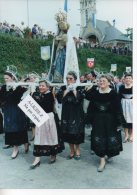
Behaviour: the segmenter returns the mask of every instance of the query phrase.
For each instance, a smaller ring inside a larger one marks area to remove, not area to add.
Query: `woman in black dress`
[[[67,86],[63,86],[59,91],[56,96],[59,103],[62,103],[62,110],[61,123],[61,127],[63,135],[64,142],[65,142],[69,143],[70,149],[70,154],[67,158],[67,159],[71,159],[74,158],[77,160],[81,159],[80,158],[80,144],[84,142],[84,118],[83,103],[84,95],[83,90],[79,87],[76,88],[74,84],[75,84],[77,77],[75,73],[76,72],[70,71],[67,75],[66,79],[67,81]]]
[[[4,85],[3,85],[0,91],[0,100],[2,103],[2,108],[4,115],[4,123],[5,139],[5,143],[6,145],[15,146],[13,147],[13,151],[11,156],[12,160],[16,158],[19,152],[18,146],[22,144],[24,144],[26,154],[28,151],[28,137],[27,132],[26,119],[25,115],[22,111],[18,106],[18,104],[20,101],[23,94],[26,90],[26,89],[20,86],[16,87],[16,88]],[[10,72],[5,72],[4,77],[5,83],[11,82],[9,83],[13,84],[15,80],[15,79],[14,75]]]
[[[119,98],[115,91],[110,88],[110,78],[106,75],[102,75],[99,80],[99,88],[95,90],[96,89],[89,89],[86,93],[86,98],[91,101],[90,105],[90,110],[88,110],[88,116],[90,116],[90,120],[92,125],[91,142],[91,150],[93,150],[96,154],[96,155],[100,157],[100,164],[97,171],[101,172],[103,171],[106,163],[105,158],[106,154],[109,158],[114,156],[119,155],[120,151],[122,151],[122,145],[121,132],[119,131],[120,127],[123,123],[124,118],[123,117],[122,110]]]
[[[40,165],[40,157],[43,156],[50,156],[50,159],[49,164],[55,163],[57,153],[61,153],[64,148],[64,144],[62,140],[57,116],[54,112],[54,97],[52,93],[49,89],[49,86],[47,82],[43,80],[39,82],[39,92],[34,92],[32,96],[37,103],[42,107],[45,112],[49,115],[49,119],[42,125],[38,128],[37,126],[35,129],[34,147],[33,154],[35,157],[34,161],[30,167],[32,169],[33,169]]]

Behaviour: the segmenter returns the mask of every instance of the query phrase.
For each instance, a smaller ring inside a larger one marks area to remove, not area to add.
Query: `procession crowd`
[[[20,145],[24,144],[24,151],[27,156],[29,149],[29,142],[34,140],[34,145],[33,150],[34,160],[30,166],[30,169],[34,169],[40,165],[41,156],[50,156],[49,163],[52,164],[56,162],[57,154],[62,152],[65,148],[64,142],[69,144],[70,152],[66,158],[68,160],[74,159],[77,161],[82,158],[81,154],[80,145],[85,141],[85,126],[90,126],[91,130],[91,144],[90,148],[100,159],[99,165],[97,171],[100,172],[104,171],[106,164],[106,160],[120,154],[123,149],[122,142],[133,142],[132,119],[132,74],[128,73],[125,73],[122,80],[109,74],[102,74],[97,76],[95,72],[92,71],[80,77],[81,84],[76,85],[77,78],[77,74],[73,71],[68,72],[66,78],[66,83],[62,86],[57,84],[55,85],[49,84],[45,78],[38,80],[35,74],[31,74],[23,81],[28,83],[28,86],[19,85],[17,86],[14,85],[17,81],[16,75],[11,71],[7,70],[4,75],[5,84],[1,86],[0,93],[0,100],[1,108],[0,121],[1,133],[5,133],[5,144],[2,149],[14,148],[10,158],[15,159],[19,156]],[[19,102],[23,100],[28,94],[39,104],[48,115],[49,119],[42,125],[38,127],[30,120],[18,106]],[[28,141],[28,130],[32,128],[32,139]],[[122,140],[121,131],[124,131],[125,135],[124,140]],[[29,83],[33,83],[33,85],[29,85]]]
[[[34,159],[29,169],[34,169],[40,165],[41,161],[41,156],[50,156],[49,164],[52,164],[56,162],[57,154],[66,149],[64,143],[68,143],[70,151],[66,159],[69,160],[74,159],[78,161],[82,158],[81,153],[81,145],[85,140],[85,126],[90,126],[91,130],[91,144],[90,149],[99,157],[100,161],[98,168],[98,172],[103,172],[106,165],[106,159],[108,160],[117,155],[123,150],[121,132],[124,129],[125,134],[124,143],[128,142],[132,143],[133,139],[132,122],[132,75],[129,73],[125,73],[122,80],[110,74],[97,74],[95,70],[85,74],[78,78],[78,74],[72,70],[77,70],[78,66],[75,47],[76,41],[68,36],[69,25],[66,19],[66,15],[61,11],[55,15],[58,28],[58,32],[55,38],[55,43],[56,47],[48,74],[43,73],[41,79],[37,78],[36,74],[30,74],[21,82],[17,82],[17,78],[15,72],[11,69],[8,68],[4,75],[5,84],[1,86],[0,93],[1,117],[1,128],[3,127],[5,142],[4,149],[13,148],[11,156],[12,159],[16,159],[19,154],[19,146],[23,144],[26,155],[29,150],[28,129],[32,128],[32,139],[29,141],[34,141],[33,151]],[[49,118],[40,126],[36,125],[36,123],[28,117],[25,114],[18,105],[29,94],[47,114]],[[32,37],[37,39],[37,24],[32,29]],[[65,71],[65,67],[69,67],[69,71]],[[69,61],[66,60],[69,54]]]

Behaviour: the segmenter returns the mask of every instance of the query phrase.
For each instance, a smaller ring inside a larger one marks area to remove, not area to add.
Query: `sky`
[[[20,26],[22,21],[25,23],[25,26],[29,25],[31,28],[35,23],[41,26],[46,31],[51,31],[56,33],[57,29],[56,21],[55,21],[54,17],[57,12],[64,9],[64,0],[0,0],[0,21],[2,22],[6,20],[9,24],[14,24]],[[133,0],[97,0],[96,3],[96,7],[97,11],[96,18],[102,20],[106,21],[107,19],[112,25],[112,21],[115,19],[116,22],[114,26],[124,33],[126,33],[125,29],[129,27],[133,28],[133,16],[132,18],[133,12]],[[80,9],[79,11],[80,5],[79,0],[68,0],[68,22],[70,23],[72,34],[77,37],[79,33],[79,28],[81,27],[77,24],[80,24]]]

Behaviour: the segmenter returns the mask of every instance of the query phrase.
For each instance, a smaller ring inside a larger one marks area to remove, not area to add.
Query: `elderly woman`
[[[96,155],[100,157],[100,164],[97,171],[101,172],[104,170],[106,162],[105,159],[105,155],[109,158],[114,156],[119,155],[120,151],[122,151],[122,145],[121,132],[119,131],[120,127],[123,123],[124,118],[123,117],[120,101],[116,92],[110,88],[110,78],[106,75],[102,75],[99,79],[99,86],[96,90],[91,88],[92,89],[87,90],[86,94],[86,98],[91,101],[91,103],[90,110],[87,110],[91,113],[89,114],[92,126],[91,141],[91,150],[93,150],[96,154]]]
[[[29,145],[28,144],[28,136],[27,132],[26,119],[25,115],[22,111],[18,106],[18,104],[20,101],[23,94],[26,90],[26,89],[20,86],[19,86],[16,88],[9,86],[3,85],[0,91],[0,100],[2,103],[2,108],[4,115],[4,124],[5,138],[5,142],[6,146],[3,148],[7,148],[10,146],[15,146],[13,147],[13,151],[11,156],[12,160],[16,158],[19,152],[19,146],[22,144],[24,144],[25,148],[25,154],[26,152],[27,154]],[[11,86],[15,81],[15,75],[11,72],[5,72],[4,75],[4,79],[6,84],[11,82]]]
[[[59,91],[56,96],[59,103],[62,103],[62,108],[61,127],[63,135],[64,141],[65,142],[69,143],[70,149],[70,154],[67,158],[67,159],[71,159],[76,158],[74,159],[79,160],[81,156],[80,155],[80,144],[84,142],[84,116],[83,105],[82,105],[84,97],[84,94],[81,88],[79,87],[76,88],[74,84],[75,84],[77,77],[75,73],[76,72],[71,71],[69,72],[68,73],[66,78],[67,82],[67,86],[63,86]]]
[[[57,117],[54,113],[54,97],[52,93],[49,89],[49,86],[47,82],[43,80],[39,82],[39,92],[34,92],[33,96],[32,96],[35,100],[43,109],[49,116],[49,118],[43,125],[38,128],[38,127],[35,128],[35,132],[34,147],[33,154],[35,157],[33,164],[29,167],[32,169],[33,169],[40,165],[40,157],[43,156],[50,156],[50,160],[49,162],[50,164],[55,163],[57,153],[61,153],[64,148],[64,145],[61,138],[61,134],[59,130],[59,126],[57,122]]]

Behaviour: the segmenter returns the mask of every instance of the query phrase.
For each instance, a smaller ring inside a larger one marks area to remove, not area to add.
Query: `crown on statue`
[[[56,14],[55,13],[55,18],[58,23],[61,22],[65,22],[67,19],[67,15],[64,13],[60,11]]]
[[[67,22],[67,14],[66,14],[63,12],[59,11],[56,15],[55,13],[55,18],[58,23],[59,28],[62,30],[68,30],[70,26]]]

